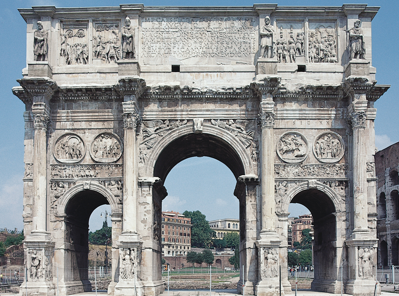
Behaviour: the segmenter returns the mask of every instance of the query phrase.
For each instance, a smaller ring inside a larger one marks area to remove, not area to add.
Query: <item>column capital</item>
[[[38,103],[33,103],[32,108],[32,112],[34,119],[34,129],[37,130],[42,130],[47,131],[48,125],[50,121],[50,112],[48,104],[47,104],[40,102],[36,102]]]
[[[139,77],[133,77],[126,77],[122,78],[119,80],[117,85],[115,85],[115,89],[120,95],[124,97],[124,101],[137,101],[139,97],[143,94],[146,89],[146,84],[145,80]]]
[[[262,100],[260,104],[259,123],[260,124],[262,128],[273,128],[275,123],[274,105],[274,101],[266,101]]]
[[[52,80],[47,78],[25,78],[17,80],[25,91],[32,97],[33,103],[40,102],[44,103],[48,103],[51,99],[58,87],[56,83]]]
[[[141,121],[141,116],[140,116],[137,104],[133,101],[128,101],[130,102],[124,102],[122,103],[123,107],[123,116],[124,128],[127,129],[137,129]]]
[[[366,128],[366,124],[367,116],[366,112],[362,111],[357,111],[350,113],[350,122],[353,130],[354,129],[364,129]]]

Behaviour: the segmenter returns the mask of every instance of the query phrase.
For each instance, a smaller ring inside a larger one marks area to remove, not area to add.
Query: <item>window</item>
[[[230,223],[228,223],[228,228],[230,228]]]

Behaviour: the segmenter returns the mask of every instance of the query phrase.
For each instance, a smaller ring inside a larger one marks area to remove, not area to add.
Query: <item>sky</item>
[[[2,0],[1,4],[0,17],[0,38],[1,42],[0,51],[0,140],[0,228],[19,229],[23,228],[22,213],[22,180],[24,172],[23,150],[24,124],[23,116],[24,104],[10,92],[13,86],[18,86],[16,79],[22,78],[22,70],[26,64],[26,24],[17,9],[45,5],[61,7],[116,6],[128,3],[141,3],[147,6],[251,6],[255,3],[271,3],[258,0],[253,1],[245,0],[203,0],[199,2],[184,0],[158,0],[134,2],[107,0],[79,0]],[[270,2],[283,6],[340,6],[344,3],[366,3],[370,6],[380,6],[381,8],[372,22],[373,50],[373,66],[377,68],[376,83],[392,85],[390,89],[375,105],[378,111],[375,123],[376,145],[379,150],[399,141],[398,121],[399,99],[399,39],[396,35],[399,28],[399,0],[354,0],[350,1],[322,0],[282,0]],[[199,210],[205,214],[208,220],[224,218],[238,218],[238,202],[233,193],[236,182],[233,175],[224,164],[212,159],[204,157],[185,160],[172,169],[165,182],[169,195],[163,203],[163,209],[180,211],[189,210]],[[100,214],[105,208],[101,207],[93,212],[90,227],[91,231],[100,228],[103,222]],[[307,213],[306,208],[290,208],[291,214],[295,216]]]

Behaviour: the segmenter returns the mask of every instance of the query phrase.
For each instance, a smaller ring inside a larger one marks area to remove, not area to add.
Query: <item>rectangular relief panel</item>
[[[338,51],[337,38],[336,23],[332,21],[331,22],[309,21],[308,42],[308,59],[309,63],[338,63]]]
[[[66,23],[61,23],[61,33],[60,56],[60,65],[81,65],[89,63],[89,49],[88,26],[88,22],[83,22],[79,23],[77,22],[72,24]]]
[[[104,64],[115,63],[122,58],[121,39],[120,25],[119,22],[94,22],[93,29],[93,64]]]

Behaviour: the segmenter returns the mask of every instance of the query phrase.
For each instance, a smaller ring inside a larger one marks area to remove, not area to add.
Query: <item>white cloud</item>
[[[389,146],[393,144],[391,140],[388,136],[388,135],[383,134],[385,135],[375,135],[375,145],[378,150],[380,150],[384,149]]]
[[[228,204],[225,200],[218,198],[216,200],[216,205],[221,206],[226,206]]]
[[[23,221],[22,217],[23,209],[23,183],[21,175],[14,175],[0,184],[0,228],[5,228],[12,229],[17,228],[22,231],[23,225]]]
[[[162,211],[182,211],[182,207],[185,203],[186,205],[186,200],[181,200],[179,197],[175,196],[168,196],[163,200],[162,205]]]

